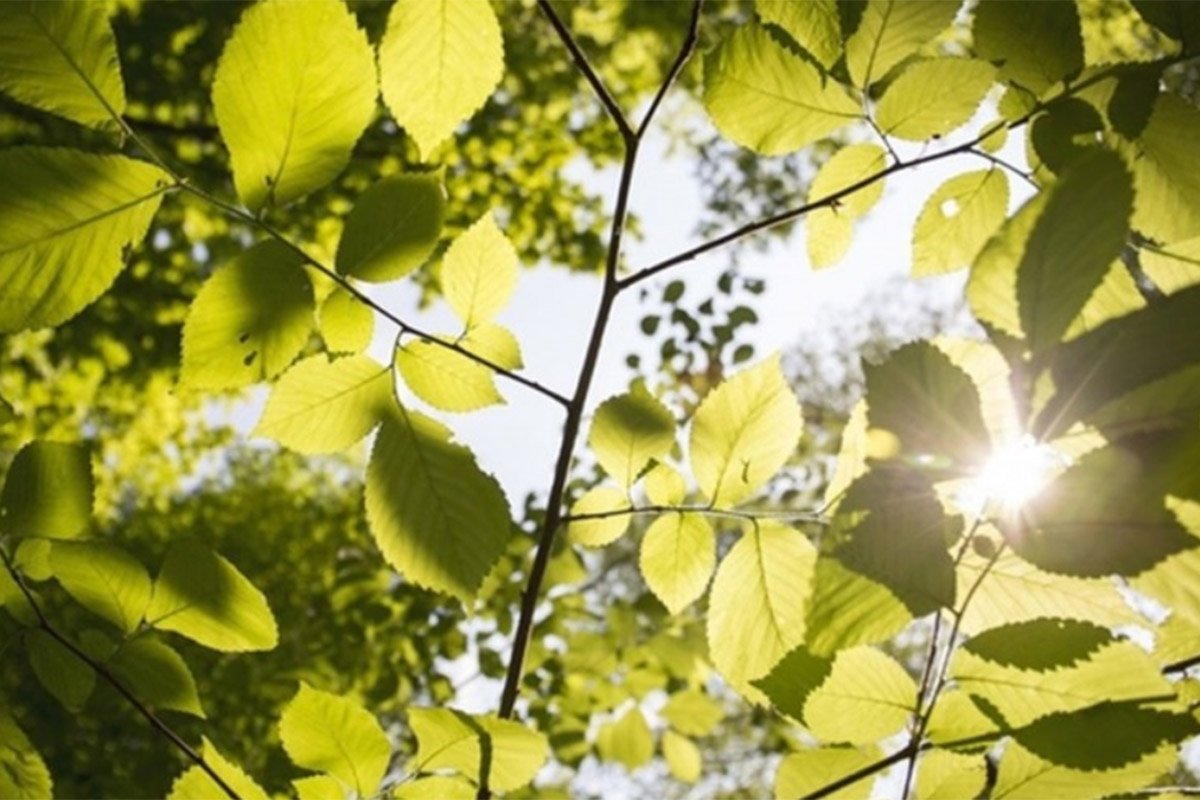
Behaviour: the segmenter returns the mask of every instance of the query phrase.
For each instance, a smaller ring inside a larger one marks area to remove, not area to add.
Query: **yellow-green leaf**
[[[908,674],[893,658],[872,647],[858,647],[841,651],[835,656],[829,676],[809,694],[804,704],[803,715],[809,729],[820,741],[833,743],[868,744],[900,731],[913,713],[916,696],[916,685]]]
[[[724,717],[724,710],[719,702],[698,689],[688,688],[672,694],[659,713],[674,729],[687,736],[702,737],[711,734]]]
[[[44,761],[28,738],[6,711],[0,713],[0,742],[5,743],[0,749],[0,796],[17,800],[40,800],[54,796],[51,776]]]
[[[701,596],[707,586],[716,564],[716,537],[711,527],[702,515],[674,513],[657,517],[646,531],[640,549],[639,566],[647,585],[672,614],[678,614]]]
[[[0,151],[0,261],[0,333],[57,325],[73,317],[104,293],[125,266],[126,250],[142,240],[168,186],[169,176],[154,166],[118,155],[99,155],[60,148],[18,147]]]
[[[865,187],[846,195],[830,206],[817,209],[806,218],[807,243],[809,259],[814,269],[834,264],[844,256],[851,245],[855,220],[864,215],[879,201],[884,188],[884,181],[878,180]],[[810,202],[818,201],[842,191],[882,171],[886,166],[886,152],[876,144],[850,144],[838,150],[820,169],[810,185],[808,196]]]
[[[102,542],[61,541],[55,542],[50,552],[50,565],[55,577],[66,591],[77,601],[90,610],[112,622],[127,634],[133,633],[141,622],[151,597],[151,581],[146,569],[138,560],[120,548]]]
[[[907,140],[919,141],[947,134],[970,120],[992,85],[996,70],[991,64],[980,60],[957,58],[939,58],[918,63],[906,68],[888,88],[876,110],[876,121],[885,133]]]
[[[369,282],[385,282],[398,279],[417,269],[429,258],[439,239],[444,217],[445,193],[438,173],[407,173],[384,178],[374,184],[360,195],[347,219],[337,250],[336,265],[338,272]]]
[[[703,765],[703,761],[700,749],[689,739],[673,731],[668,730],[663,733],[662,740],[662,750],[670,772],[675,778],[686,783],[695,783],[700,777]]]
[[[398,2],[393,6],[379,50],[382,91],[385,102],[397,121],[417,144],[422,158],[428,160],[436,147],[451,136],[456,127],[475,113],[485,102],[499,82],[504,73],[504,47],[500,26],[487,0],[436,0],[432,2]]]
[[[113,115],[124,114],[126,102],[115,38],[108,20],[108,10],[103,4],[84,2],[50,2],[46,0],[25,0],[0,4],[0,90],[21,102],[94,128],[116,128]]]
[[[517,254],[513,245],[496,224],[491,214],[485,214],[457,238],[449,247],[443,260],[440,276],[443,293],[449,305],[468,329],[491,321],[508,302],[515,287],[517,275]]]
[[[1078,10],[1074,3],[1041,2],[1037,0],[985,0],[976,7],[973,26],[974,46],[978,56],[999,65],[1002,80],[1014,83],[1036,96],[1070,73],[1083,67],[1084,57]]]
[[[405,383],[420,399],[441,410],[455,412],[468,412],[505,402],[495,385],[495,374],[492,369],[444,346],[429,341],[417,340],[403,344],[396,350],[395,363],[398,371]]]
[[[667,408],[639,383],[629,392],[609,398],[598,407],[594,415],[588,441],[600,465],[623,487],[630,487],[649,460],[665,457],[674,443],[675,420]]]
[[[869,0],[857,28],[846,42],[846,66],[854,85],[864,88],[883,78],[893,67],[928,43],[949,26],[957,11],[959,3],[942,0]]]
[[[201,753],[210,768],[243,800],[269,800],[267,793],[239,767],[226,759],[208,739],[204,738]],[[207,772],[197,765],[189,768],[172,785],[168,800],[212,800],[226,797],[227,793],[219,786]]]
[[[690,438],[690,458],[693,471],[701,490],[714,506],[729,507],[748,497],[775,475],[793,453],[798,443],[803,425],[800,406],[782,374],[777,356],[731,376],[705,397],[694,416]]]
[[[240,254],[209,277],[201,288],[191,306],[183,330],[181,381],[192,388],[217,390],[240,388],[264,379],[274,378],[290,365],[307,342],[314,325],[314,300],[311,282],[302,268],[303,258],[279,242],[269,239]]]
[[[175,542],[168,551],[155,582],[153,595],[146,613],[147,623],[159,629],[175,632],[213,649],[228,652],[267,650],[274,648],[279,640],[274,617],[265,597],[226,559],[200,543],[186,539]]]
[[[568,527],[568,535],[572,541],[587,547],[604,547],[619,538],[628,528],[630,518],[628,514],[617,513],[606,516],[571,521]],[[575,517],[627,510],[630,505],[625,493],[611,486],[598,486],[589,490],[572,505],[570,515]]]
[[[373,54],[365,33],[359,28],[352,13],[339,0],[308,0],[298,3],[271,0],[253,5],[245,12],[225,46],[213,82],[213,108],[223,138],[229,147],[238,194],[250,209],[270,204],[286,204],[325,185],[346,167],[353,147],[374,116],[377,82]]]
[[[912,274],[918,277],[940,274],[970,265],[988,240],[1003,222],[1006,216],[1009,192],[1007,179],[1000,169],[965,172],[946,181],[927,200],[914,226]]]
[[[810,590],[816,551],[802,533],[777,522],[764,521],[746,531],[721,562],[711,590],[707,626],[709,649],[714,664],[734,689],[755,703],[763,703],[766,697],[750,682],[767,674],[783,656],[805,640],[805,608]]]
[[[524,365],[520,345],[514,334],[508,329],[496,323],[483,323],[474,326],[459,340],[459,344],[465,349],[483,358],[504,369],[511,370],[520,370]]]
[[[385,419],[374,445],[366,477],[366,508],[369,527],[386,559],[412,583],[468,601],[477,591],[505,548],[511,534],[507,501],[495,479],[480,470],[470,450],[452,442],[449,429],[422,414],[396,406]]]
[[[776,773],[774,795],[777,800],[788,800],[807,795],[874,762],[880,756],[877,748],[822,747],[790,753],[783,758]],[[829,795],[830,800],[866,800],[871,794],[874,781],[868,777]]]
[[[978,797],[983,790],[987,780],[987,764],[983,756],[960,754],[944,750],[935,749],[922,755],[917,765],[916,780],[916,795],[918,800],[957,800],[968,797]]]
[[[753,24],[740,27],[705,59],[703,102],[713,122],[725,137],[765,155],[779,155],[796,151],[828,135],[861,117],[859,106],[843,86],[773,40],[764,28]]]
[[[673,467],[668,464],[661,462],[655,464],[645,475],[642,484],[648,500],[653,504],[665,506],[676,506],[684,500],[687,490],[686,482],[681,474]]]
[[[501,719],[493,715],[470,715],[450,709],[413,708],[408,711],[409,722],[418,742],[418,750],[409,766],[409,771],[414,773],[448,769],[457,771],[478,784],[500,791],[513,791],[531,782],[549,756],[549,744],[543,735],[517,722]],[[483,738],[487,739],[486,751],[489,755],[486,774],[481,774],[481,763],[484,749],[480,745]]]
[[[648,763],[653,757],[655,748],[653,735],[639,707],[635,706],[630,709],[618,720],[606,723],[600,729],[597,735],[596,746],[598,754],[602,760],[615,762],[624,766],[627,770],[632,771]]]
[[[165,709],[183,712],[202,718],[206,716],[199,697],[194,677],[183,658],[172,648],[150,635],[141,635],[123,642],[108,664],[114,672],[134,689],[140,700],[152,708]]]
[[[95,689],[96,675],[92,668],[56,639],[42,629],[36,629],[30,632],[27,646],[32,669],[39,682],[69,710],[79,712]]]
[[[67,539],[78,537],[86,531],[90,525],[93,497],[93,480],[89,453],[85,446],[58,442],[34,441],[21,448],[9,466],[0,503],[3,511],[0,524],[6,532],[15,537],[44,537]]]
[[[349,699],[317,690],[301,681],[299,692],[284,710],[279,723],[280,738],[284,748],[292,762],[303,768],[332,775],[362,798],[374,796],[388,766],[391,750],[387,736],[371,714]]]
[[[331,360],[322,354],[301,361],[288,370],[275,384],[254,434],[270,438],[295,451],[308,454],[338,452],[358,442],[378,424],[393,401],[392,372],[368,356],[356,355]]]
[[[374,331],[374,310],[344,289],[336,288],[321,304],[318,314],[319,330],[328,350],[333,353],[360,353],[370,344]]]
[[[808,0],[802,3],[791,0],[755,0],[755,10],[763,22],[776,25],[784,30],[826,69],[831,68],[841,55],[842,47],[841,21],[835,0]]]

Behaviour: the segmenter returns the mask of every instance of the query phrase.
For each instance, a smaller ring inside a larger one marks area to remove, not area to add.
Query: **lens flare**
[[[1005,514],[1011,514],[1036,497],[1055,475],[1070,463],[1062,453],[1044,444],[1040,444],[1029,435],[996,450],[976,475],[968,481],[957,496],[957,502],[962,509],[976,516],[995,511]]]

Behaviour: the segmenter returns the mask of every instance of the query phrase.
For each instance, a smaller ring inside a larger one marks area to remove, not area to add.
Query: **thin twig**
[[[14,566],[6,550],[0,547],[0,559],[33,611],[38,621],[38,627],[64,647],[73,655],[84,663],[121,695],[160,733],[210,777],[228,797],[234,800],[240,800],[239,796],[202,756],[148,707],[138,699],[136,695],[104,665],[82,650],[50,623],[39,603],[25,582],[24,577]]]
[[[786,511],[770,509],[754,510],[720,509],[709,506],[689,505],[651,505],[572,515],[564,515],[562,519],[564,524],[589,520],[603,519],[611,517],[669,513],[692,514],[754,522],[766,519],[790,522],[815,523],[825,525],[829,524],[829,520],[819,514],[811,512]]]
[[[1035,189],[1041,189],[1039,185],[1027,171],[1021,169],[1012,163],[993,154],[976,147],[972,147],[967,152],[972,155],[986,160],[993,164],[1006,170],[1017,176],[1026,182]]]
[[[693,5],[687,33],[683,44],[664,81],[656,93],[645,115],[636,132],[636,136],[639,140],[643,138],[662,101],[693,52],[698,41],[699,24],[703,0],[696,0]]]
[[[902,161],[894,148],[890,139],[884,131],[879,127],[872,114],[869,111],[864,113],[864,117],[869,125],[881,140],[892,159],[893,163],[898,163]]]

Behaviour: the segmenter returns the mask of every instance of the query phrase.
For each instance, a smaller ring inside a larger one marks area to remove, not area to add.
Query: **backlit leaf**
[[[468,448],[452,442],[450,431],[439,423],[412,410],[396,407],[384,421],[373,448],[366,478],[366,509],[370,530],[388,562],[413,583],[469,601],[506,547],[511,532],[506,498],[494,479],[480,470]]]
[[[589,547],[604,547],[624,534],[629,525],[630,515],[617,513],[588,519],[572,520],[568,527],[568,535],[573,542]],[[611,486],[596,486],[585,493],[571,506],[571,517],[580,517],[593,514],[607,514],[628,509],[630,505],[625,493]]]
[[[959,2],[943,2],[939,0],[869,0],[857,28],[846,42],[846,65],[854,85],[864,88],[881,79],[895,66],[931,40],[950,25],[958,9]]]
[[[5,531],[16,537],[34,536],[67,539],[78,537],[86,531],[90,524],[93,498],[93,478],[88,448],[82,445],[35,440],[20,449],[8,467],[1,503],[3,513],[0,524]]]
[[[917,63],[905,69],[888,88],[876,110],[876,121],[885,133],[907,140],[918,141],[947,134],[970,120],[992,85],[996,69],[984,61],[956,58],[940,58]]]
[[[499,791],[512,791],[530,783],[549,755],[549,744],[543,735],[517,722],[501,719],[492,715],[470,715],[450,709],[412,708],[408,712],[409,723],[418,741],[418,752],[409,766],[411,772],[427,772],[443,769],[456,770],[477,783]]]
[[[31,666],[39,682],[68,710],[79,712],[95,689],[96,675],[92,668],[47,632],[38,628],[29,634],[28,649]]]
[[[207,738],[204,738],[201,753],[208,765],[243,800],[269,800],[267,793],[239,767],[226,759]],[[191,767],[175,780],[167,800],[209,800],[226,797],[226,793],[199,765]]]
[[[677,779],[686,783],[695,783],[699,778],[702,772],[703,762],[700,749],[690,740],[673,731],[668,730],[663,733],[662,742],[662,749],[671,775]]]
[[[54,796],[51,776],[42,757],[8,713],[0,713],[0,741],[4,742],[4,747],[0,748],[0,796],[17,800],[37,800]]]
[[[1164,743],[1177,743],[1200,732],[1200,723],[1191,714],[1164,711],[1146,708],[1130,702],[1103,702],[1086,709],[1047,715],[1014,732],[1014,739],[1032,753],[1048,761],[1073,769],[1111,769],[1131,764],[1155,752]],[[1081,747],[1080,742],[1087,742],[1087,747]]]
[[[616,721],[607,723],[598,732],[596,745],[599,756],[606,761],[612,761],[622,764],[627,770],[632,771],[648,763],[653,757],[655,748],[653,735],[640,709],[635,706],[629,710]]]
[[[808,255],[812,266],[816,269],[834,264],[845,255],[852,241],[854,221],[868,212],[879,201],[885,185],[880,179],[865,187],[846,195],[831,206],[816,209],[806,217]],[[886,152],[878,145],[861,143],[848,145],[838,150],[821,168],[810,184],[808,198],[811,203],[831,196],[881,172],[886,166]]]
[[[125,266],[127,249],[141,242],[168,186],[169,177],[155,166],[116,155],[98,155],[60,148],[18,147],[0,151],[0,173],[6,177],[0,184],[0,286],[0,333],[57,325],[71,319],[105,292]]]
[[[178,711],[204,718],[205,714],[199,698],[195,681],[185,661],[176,651],[164,643],[150,636],[144,635],[124,642],[108,664],[116,674],[134,689],[140,700],[153,708]]]
[[[495,384],[495,372],[487,366],[439,344],[422,340],[416,340],[404,344],[396,350],[395,364],[406,385],[422,400],[441,410],[455,412],[467,412],[505,403]]]
[[[430,256],[439,239],[444,217],[445,195],[438,173],[405,173],[385,178],[375,183],[360,195],[347,219],[337,250],[336,265],[338,272],[369,282],[385,282],[399,279],[420,267]]]
[[[968,797],[978,797],[983,790],[987,781],[987,765],[983,756],[959,754],[944,750],[935,749],[922,755],[918,763],[916,777],[916,795],[919,800],[957,800]]]
[[[796,151],[830,134],[861,117],[860,108],[844,87],[773,40],[763,27],[747,25],[738,29],[705,59],[703,102],[710,117],[723,135],[735,142],[765,155],[778,155]]]
[[[596,409],[589,434],[588,442],[600,465],[623,487],[631,486],[648,461],[666,456],[675,441],[675,421],[669,410],[641,384],[637,384],[631,391],[608,399]]]
[[[396,120],[416,143],[423,159],[428,161],[435,148],[449,137],[457,126],[475,113],[489,97],[504,73],[504,50],[501,29],[493,11],[486,0],[439,1],[435,2],[400,2],[393,6],[379,50],[382,93],[386,103]]]
[[[1014,83],[1037,95],[1067,75],[1083,67],[1083,49],[1078,11],[1073,3],[1046,3],[1035,0],[983,0],[976,9],[973,28],[975,51],[979,57],[997,64],[1003,81]]]
[[[1171,771],[1177,761],[1177,748],[1171,745],[1163,745],[1154,752],[1128,765],[1111,769],[1073,769],[1041,759],[1016,742],[1009,742],[1000,761],[995,787],[991,796],[997,800],[1043,800],[1048,797],[1087,800],[1133,792],[1152,784],[1162,775]]]
[[[135,558],[120,548],[102,542],[62,541],[54,544],[50,552],[50,564],[55,577],[66,591],[77,601],[90,610],[112,622],[126,634],[134,633],[141,622],[151,597],[151,581],[145,567]]]
[[[639,566],[647,585],[673,615],[679,613],[702,595],[712,575],[716,562],[716,537],[711,527],[702,516],[694,514],[666,514],[655,519],[645,533],[640,550]]]
[[[468,329],[480,324],[491,322],[495,316],[508,302],[515,286],[517,275],[517,254],[513,245],[499,228],[490,214],[486,214],[459,236],[449,247],[443,260],[440,276],[442,289],[448,303]]]
[[[279,723],[280,740],[291,761],[304,769],[328,773],[355,791],[358,797],[369,797],[375,794],[386,771],[391,753],[390,743],[382,728],[370,713],[349,699],[317,690],[302,681],[299,692],[284,710]]]
[[[336,0],[308,0],[302,3],[271,1],[252,5],[243,15],[223,51],[213,80],[212,101],[218,125],[230,152],[238,194],[251,210],[270,204],[286,204],[324,186],[345,168],[354,145],[374,116],[377,81],[372,50],[366,36],[344,4]]]
[[[789,0],[755,0],[755,8],[762,22],[776,25],[783,29],[826,69],[831,68],[841,55],[842,47],[841,23],[835,0],[812,0],[808,2],[793,2]]]
[[[1156,103],[1148,124],[1136,141],[1123,147],[1134,176],[1134,202],[1133,227],[1146,236],[1161,242],[1175,242],[1197,236],[1200,232],[1200,161],[1195,151],[1194,135],[1200,124],[1200,111],[1174,94],[1162,94]]]
[[[1003,222],[1006,214],[1009,194],[1007,178],[1000,169],[966,172],[946,181],[927,200],[913,228],[913,275],[918,277],[939,274],[961,268],[972,263],[982,247]]]
[[[318,315],[319,330],[328,350],[333,353],[360,353],[369,346],[374,330],[374,312],[371,308],[344,289],[337,288],[321,303]]]
[[[860,749],[848,747],[821,747],[788,753],[780,763],[775,781],[774,795],[777,800],[789,800],[807,795],[872,763],[879,757],[879,750],[874,747]],[[866,800],[871,796],[874,780],[868,777],[826,796],[832,800]]]

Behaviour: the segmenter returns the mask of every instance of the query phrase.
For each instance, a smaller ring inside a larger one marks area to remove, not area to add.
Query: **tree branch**
[[[6,550],[0,547],[0,556],[6,569],[24,596],[38,620],[38,627],[64,647],[73,655],[84,663],[121,695],[161,734],[210,777],[231,800],[240,800],[239,796],[229,785],[206,761],[203,757],[148,707],[103,664],[86,653],[53,626],[45,615],[32,592],[26,584],[23,576],[14,566]]]
[[[646,514],[685,513],[755,522],[766,519],[793,522],[804,522],[825,525],[829,524],[827,519],[820,515],[812,512],[794,512],[765,509],[758,511],[752,510],[718,509],[710,506],[688,505],[675,506],[663,505],[651,505],[573,515],[564,515],[562,521],[566,524],[580,521]]]
[[[636,138],[641,140],[644,136],[666,94],[680,73],[692,54],[698,41],[699,23],[703,0],[695,0],[693,6],[688,28],[684,42],[663,83],[656,93],[643,119],[636,132]]]

